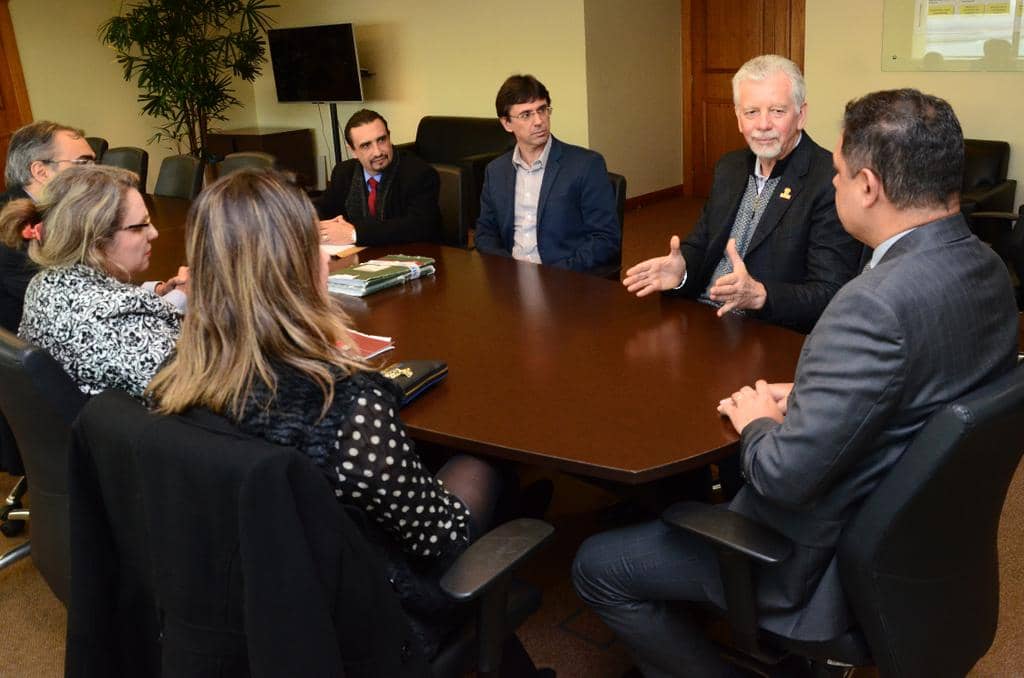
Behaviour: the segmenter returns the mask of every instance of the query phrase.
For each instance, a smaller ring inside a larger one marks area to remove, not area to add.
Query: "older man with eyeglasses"
[[[49,121],[38,121],[19,128],[12,136],[9,145],[5,172],[6,192],[0,194],[0,209],[13,200],[24,199],[39,200],[44,186],[60,172],[76,165],[91,164],[96,160],[94,152],[85,139],[84,131]],[[0,233],[0,326],[15,332],[21,319],[23,300],[28,283],[38,269],[27,259],[26,244],[18,233]]]
[[[38,199],[44,186],[58,173],[72,166],[90,164],[96,161],[95,153],[86,140],[82,130],[49,121],[37,121],[21,127],[11,137],[5,170],[6,192],[0,195],[0,207],[12,200],[22,198]]]
[[[504,82],[496,96],[496,112],[503,127],[515,136],[515,148],[491,162],[486,169],[479,218],[476,225],[475,244],[478,251],[584,272],[597,272],[619,261],[621,248],[621,233],[614,196],[603,157],[594,151],[561,142],[550,134],[551,100],[547,88],[531,75],[513,75]]]

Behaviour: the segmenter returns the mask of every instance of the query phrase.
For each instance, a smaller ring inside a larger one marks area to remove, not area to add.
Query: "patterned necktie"
[[[369,190],[368,207],[370,216],[376,218],[377,214],[376,208],[378,180],[372,177],[368,179]]]

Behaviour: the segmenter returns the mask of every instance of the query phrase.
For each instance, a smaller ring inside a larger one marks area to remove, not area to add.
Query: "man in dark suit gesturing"
[[[958,121],[946,101],[910,89],[873,93],[847,105],[842,138],[834,154],[836,206],[845,229],[874,251],[866,269],[835,295],[806,341],[793,384],[755,383],[722,400],[718,408],[740,433],[741,464],[746,483],[727,509],[756,519],[792,539],[795,551],[782,563],[756,571],[761,622],[767,629],[806,641],[829,639],[851,624],[836,565],[835,549],[844,525],[894,465],[933,411],[1012,369],[1017,355],[1017,312],[1007,271],[998,256],[971,234],[958,208],[963,166],[963,139]],[[658,522],[596,536],[582,546],[573,571],[577,590],[626,641],[647,676],[728,675],[715,652],[683,610],[668,601],[710,600],[724,605],[715,557],[708,545]]]
[[[803,132],[807,109],[803,76],[794,62],[777,55],[762,55],[745,63],[731,81],[738,126],[750,148],[725,154],[717,164],[711,193],[693,230],[682,244],[677,236],[671,238],[669,255],[648,260],[628,269],[622,284],[640,297],[660,290],[685,295],[719,306],[719,315],[735,310],[808,333],[836,291],[853,276],[862,250],[841,228],[834,208],[833,170],[829,153]]]
[[[496,98],[496,108],[500,123],[516,137],[516,148],[491,162],[486,169],[479,216],[475,233],[475,246],[480,252],[507,255],[518,259],[584,272],[592,272],[619,261],[622,237],[614,197],[603,157],[594,151],[560,142],[550,134],[551,101],[547,88],[531,75],[513,75],[503,83]]]

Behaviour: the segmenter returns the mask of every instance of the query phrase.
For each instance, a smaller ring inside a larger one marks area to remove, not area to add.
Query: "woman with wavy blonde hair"
[[[148,269],[152,242],[159,236],[137,187],[137,175],[115,167],[90,165],[70,168],[56,175],[45,187],[41,201],[17,200],[8,204],[0,217],[0,229],[7,241],[17,236],[29,241],[28,256],[40,268],[27,287],[18,335],[48,351],[66,370],[82,391],[91,394],[117,387],[138,397],[173,348],[180,327],[183,280],[175,278],[165,283],[132,284]]]
[[[153,380],[149,389],[160,413],[177,414],[201,407],[230,419],[245,433],[301,450],[323,470],[341,502],[360,508],[383,532],[381,540],[400,547],[389,551],[389,568],[406,573],[414,584],[400,594],[428,653],[437,647],[437,628],[423,618],[437,611],[417,608],[423,597],[422,582],[437,589],[436,573],[489,525],[499,483],[496,473],[485,463],[463,455],[451,459],[435,476],[424,467],[399,417],[400,393],[388,380],[338,346],[347,345],[346,316],[326,291],[328,256],[321,251],[317,214],[305,194],[273,170],[244,170],[224,177],[205,189],[193,205],[186,224],[186,245],[191,277],[190,307],[175,354]]]

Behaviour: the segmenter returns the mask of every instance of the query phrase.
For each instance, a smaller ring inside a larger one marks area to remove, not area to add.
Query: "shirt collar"
[[[874,249],[871,257],[866,267],[868,269],[874,268],[881,260],[893,245],[902,238],[918,228],[917,226],[895,234],[881,243]]]
[[[382,180],[383,173],[369,174],[364,167],[363,171],[364,179],[364,183],[368,183],[370,178],[374,178],[378,182],[378,186]]]
[[[535,170],[542,169],[546,166],[552,145],[553,135],[549,134],[548,139],[541,154],[532,166],[528,166],[522,158],[518,144],[515,146],[512,158],[513,164],[525,170]]]

